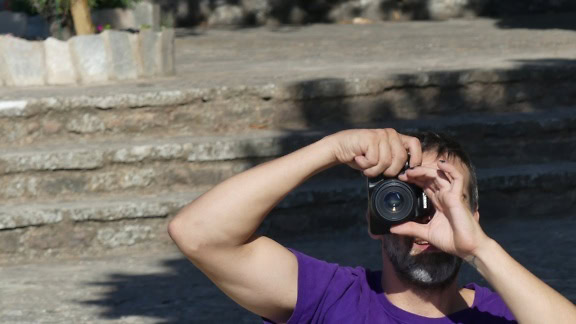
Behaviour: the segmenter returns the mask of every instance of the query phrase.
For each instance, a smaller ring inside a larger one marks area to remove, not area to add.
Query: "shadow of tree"
[[[105,281],[86,283],[109,288],[108,292],[91,301],[82,302],[87,305],[100,307],[102,320],[118,321],[127,320],[169,324],[192,323],[257,323],[262,322],[259,317],[243,309],[227,297],[187,260],[167,258],[160,260],[165,270],[159,273],[143,274],[117,273],[109,274]],[[487,232],[504,246],[507,251],[530,270],[573,301],[576,301],[576,287],[573,283],[573,274],[576,269],[576,262],[565,262],[574,259],[574,253],[558,254],[549,252],[560,246],[567,246],[576,243],[576,238],[572,235],[573,219],[561,219],[559,220],[544,220],[483,222]],[[312,236],[305,236],[300,239],[285,239],[279,241],[284,245],[329,262],[333,262],[346,266],[362,266],[374,270],[380,268],[381,257],[379,243],[369,239],[363,228],[354,228],[346,231]],[[489,286],[475,271],[465,265],[460,272],[460,283],[475,282],[484,286]],[[550,264],[562,264],[562,267],[551,267]]]
[[[540,14],[534,15],[506,16],[499,18],[496,24],[499,28],[508,29],[535,29],[544,30],[551,29],[576,30],[576,12],[568,12],[566,13]],[[576,4],[573,10],[576,11]]]
[[[286,135],[279,140],[279,155],[290,152],[303,143],[302,134],[312,130],[317,132],[316,138],[336,130],[361,127],[394,127],[404,131],[440,129],[460,135],[465,146],[482,148],[472,150],[472,160],[480,160],[479,166],[493,166],[491,152],[518,145],[530,146],[535,140],[545,147],[558,138],[568,138],[572,144],[576,139],[576,132],[563,133],[561,129],[549,139],[540,139],[541,134],[504,128],[500,130],[481,125],[474,128],[463,122],[491,116],[506,118],[508,113],[524,114],[545,113],[552,110],[569,111],[576,101],[576,60],[572,59],[519,60],[516,68],[505,70],[487,70],[439,71],[427,73],[401,74],[385,80],[357,81],[342,79],[319,79],[293,83],[290,87],[291,102],[278,101],[274,108],[278,118],[271,121],[271,126],[284,130]],[[165,273],[143,275],[111,274],[106,282],[90,283],[110,287],[107,294],[87,303],[102,307],[102,319],[118,319],[128,316],[141,316],[156,319],[161,323],[257,323],[259,319],[241,308],[225,296],[198,270],[185,259],[164,260]],[[378,244],[368,239],[363,227],[365,203],[363,191],[356,191],[353,195],[331,200],[328,204],[314,199],[296,208],[276,208],[260,230],[282,243],[322,259],[347,265],[361,265],[379,269],[380,255]],[[572,280],[576,263],[563,261],[575,259],[546,251],[574,243],[569,219],[559,227],[557,219],[538,218],[528,221],[530,211],[508,215],[509,209],[502,211],[498,201],[482,201],[484,192],[481,187],[482,214],[491,222],[502,216],[509,223],[489,225],[489,233],[502,240],[513,255],[561,291],[576,299],[576,287],[562,285],[563,280]],[[361,187],[363,181],[356,171],[340,166],[311,178],[306,185],[341,185],[342,180],[354,181]],[[537,153],[516,159],[517,163],[561,159],[566,158],[561,151],[547,159]],[[484,283],[471,269],[464,269],[464,281],[474,280]],[[572,209],[567,202],[564,209],[556,209],[554,213],[569,215]],[[258,147],[246,146],[248,155],[257,155]],[[295,238],[304,233],[319,235],[302,240]],[[251,164],[259,164],[263,158],[252,158]],[[501,165],[510,165],[508,159],[502,159]],[[488,199],[503,199],[500,195]],[[563,267],[549,267],[561,263]]]

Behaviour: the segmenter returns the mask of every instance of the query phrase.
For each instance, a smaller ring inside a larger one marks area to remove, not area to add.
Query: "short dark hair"
[[[426,131],[428,132],[421,132],[413,134],[412,135],[420,140],[423,153],[424,152],[435,152],[439,156],[445,155],[448,158],[458,158],[467,168],[470,174],[468,190],[469,194],[469,199],[471,210],[474,211],[478,208],[478,203],[479,197],[477,179],[475,169],[468,154],[456,140],[446,134]]]

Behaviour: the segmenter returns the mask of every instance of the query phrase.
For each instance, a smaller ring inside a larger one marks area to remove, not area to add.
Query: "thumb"
[[[390,232],[394,234],[409,236],[421,239],[426,239],[427,230],[427,226],[424,224],[420,224],[412,221],[390,227]]]

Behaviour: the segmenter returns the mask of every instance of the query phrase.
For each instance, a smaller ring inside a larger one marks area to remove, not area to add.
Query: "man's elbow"
[[[193,230],[194,226],[192,225],[180,215],[178,215],[169,222],[167,230],[169,235],[178,247],[187,257],[192,258],[198,255],[203,251],[205,244],[200,240],[196,230]]]

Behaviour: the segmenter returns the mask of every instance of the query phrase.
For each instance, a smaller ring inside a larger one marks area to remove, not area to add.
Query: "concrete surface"
[[[472,69],[510,68],[527,66],[575,64],[576,54],[576,35],[573,24],[554,26],[538,24],[542,18],[537,17],[523,24],[519,23],[507,28],[499,27],[499,21],[487,19],[431,22],[380,23],[369,25],[314,25],[303,27],[285,27],[272,30],[264,28],[233,30],[178,30],[176,45],[177,77],[99,86],[54,87],[17,89],[0,89],[0,99],[76,95],[80,92],[91,96],[124,93],[148,93],[157,91],[196,88],[243,86],[327,78],[382,78],[400,73],[413,73],[417,71],[447,71]],[[557,20],[574,21],[575,14],[561,15]]]
[[[0,322],[5,323],[259,323],[258,318],[237,306],[226,297],[174,249],[124,251],[119,254],[78,260],[54,259],[37,260],[31,263],[0,266]],[[486,231],[503,245],[509,253],[537,275],[572,301],[576,301],[576,253],[573,247],[576,243],[574,216],[549,220],[502,220],[485,224]],[[345,265],[361,265],[375,269],[380,266],[379,244],[369,239],[364,228],[354,228],[345,232],[293,238],[283,242],[285,246],[292,247],[319,258]],[[465,267],[462,271],[462,282],[475,281],[486,284],[471,268]]]

